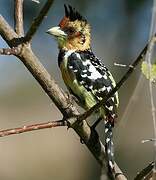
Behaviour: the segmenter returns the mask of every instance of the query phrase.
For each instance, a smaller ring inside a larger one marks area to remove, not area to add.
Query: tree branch
[[[41,10],[39,14],[34,20],[31,25],[30,28],[27,33],[25,37],[25,41],[27,42],[31,41],[31,40],[33,36],[37,30],[39,26],[42,22],[44,18],[48,12],[54,0],[48,0],[45,4],[43,8]]]
[[[65,121],[60,120],[58,121],[54,121],[42,123],[30,125],[25,126],[16,128],[14,128],[3,130],[0,131],[0,137],[8,136],[11,135],[23,133],[31,131],[45,129],[50,128],[63,126],[67,126],[67,122]]]
[[[10,47],[11,47],[13,46],[15,42],[14,40],[18,38],[18,36],[12,28],[5,20],[3,17],[3,16],[0,15],[0,34],[5,41],[7,42]]]
[[[151,162],[149,165],[139,172],[135,178],[133,179],[135,180],[139,180],[146,179],[144,180],[150,179],[149,176],[152,177],[152,171],[154,166],[154,162]]]
[[[0,54],[3,55],[17,55],[19,53],[19,49],[15,47],[16,48],[0,48]]]
[[[19,36],[20,37],[24,36],[23,21],[23,0],[14,0],[14,23],[15,31]]]

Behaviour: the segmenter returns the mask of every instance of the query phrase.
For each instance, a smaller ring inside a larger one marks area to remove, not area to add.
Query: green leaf
[[[143,61],[141,66],[141,70],[145,77],[151,81],[154,82],[156,81],[156,64],[152,64],[151,66],[151,70],[147,62]]]
[[[143,61],[141,65],[141,70],[143,74],[144,74],[147,79],[149,79],[149,73],[148,66],[147,62]]]

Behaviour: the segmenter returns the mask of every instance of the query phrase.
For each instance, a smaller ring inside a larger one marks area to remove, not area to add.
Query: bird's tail
[[[114,125],[113,124],[111,121],[107,120],[107,122],[105,119],[105,147],[106,153],[108,164],[108,171],[109,173],[110,171],[111,175],[114,170],[114,149],[113,138],[113,134],[112,130]]]

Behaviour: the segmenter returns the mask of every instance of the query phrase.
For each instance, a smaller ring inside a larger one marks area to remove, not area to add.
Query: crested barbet
[[[91,28],[89,24],[85,18],[80,15],[80,13],[70,6],[65,6],[65,15],[57,27],[53,27],[46,32],[52,35],[57,39],[59,51],[58,60],[58,64],[61,71],[64,82],[68,89],[71,94],[75,96],[80,105],[86,110],[90,109],[92,107],[105,97],[116,85],[116,84],[112,75],[102,62],[96,57],[91,48]],[[112,97],[108,99],[106,103],[97,111],[98,117],[104,120],[105,124],[105,146],[108,163],[109,170],[114,171],[114,150],[112,138],[112,129],[114,126],[115,119],[117,118],[117,108],[119,103],[117,91]]]

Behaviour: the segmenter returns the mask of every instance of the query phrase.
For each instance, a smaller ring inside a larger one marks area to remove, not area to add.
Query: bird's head
[[[87,20],[83,17],[73,8],[69,5],[68,6],[64,5],[65,9],[65,15],[57,27],[53,27],[48,30],[47,33],[54,36],[57,40],[58,42],[58,46],[60,49],[71,50],[75,50],[82,51],[86,50],[90,48],[90,26],[87,22]]]

